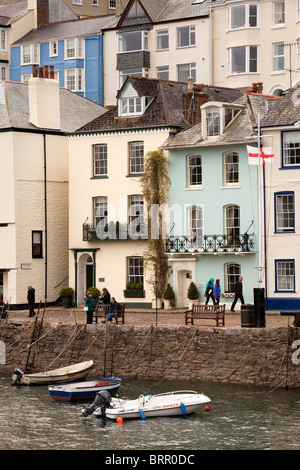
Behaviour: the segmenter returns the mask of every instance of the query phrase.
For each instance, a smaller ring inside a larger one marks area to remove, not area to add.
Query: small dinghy
[[[87,376],[90,370],[93,366],[93,360],[70,365],[65,367],[44,372],[37,373],[31,374],[25,374],[18,368],[15,369],[12,375],[13,385],[45,385],[69,382],[71,381],[84,380]]]
[[[48,386],[50,397],[51,399],[59,401],[68,401],[77,399],[81,399],[94,398],[98,392],[105,390],[109,392],[111,395],[115,395],[118,391],[122,381],[119,377],[112,377],[110,378],[100,378],[92,380],[88,380],[79,382],[66,383],[59,385],[50,385]]]
[[[208,397],[203,394],[199,394],[194,391],[175,391],[173,392],[165,393],[154,395],[141,395],[138,399],[132,400],[128,400],[116,398],[111,398],[108,393],[103,392],[97,393],[94,403],[87,408],[82,410],[82,415],[86,417],[92,414],[96,416],[106,416],[107,419],[115,420],[119,418],[127,419],[132,418],[139,418],[144,419],[150,417],[154,417],[187,415],[196,411],[204,405],[211,401]]]

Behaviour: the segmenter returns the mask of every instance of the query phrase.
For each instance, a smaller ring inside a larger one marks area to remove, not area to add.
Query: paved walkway
[[[180,326],[184,326],[185,322],[184,309],[172,311],[164,310],[157,310],[157,315],[155,310],[128,309],[125,313],[125,324],[135,326],[148,326],[152,325],[161,327]],[[81,308],[67,309],[60,307],[50,307],[45,310],[44,321],[51,322],[56,322],[65,324],[86,323],[86,314]],[[268,312],[266,315],[266,327],[293,326],[294,317],[281,316],[279,312]],[[31,318],[28,317],[28,310],[24,311],[9,311],[9,321],[17,323],[30,322],[34,321],[35,317]],[[241,317],[240,313],[231,314],[226,312],[225,321],[225,327],[234,328],[241,328]],[[216,324],[214,320],[195,320],[195,325],[200,326],[211,326],[215,328]],[[44,312],[41,310],[39,316]]]

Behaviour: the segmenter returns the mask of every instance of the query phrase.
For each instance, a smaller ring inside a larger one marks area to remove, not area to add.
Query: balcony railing
[[[146,230],[138,225],[136,226],[132,226],[125,224],[121,224],[117,223],[115,224],[111,223],[106,227],[101,230],[97,230],[93,224],[83,224],[83,241],[94,241],[117,240],[139,240],[143,239],[146,240],[148,239]]]
[[[198,238],[194,237],[182,236],[171,237],[166,240],[166,253],[221,253],[232,252],[236,253],[241,252],[245,253],[254,252],[254,234],[249,234],[245,233],[245,234],[233,236],[234,235],[204,235]]]

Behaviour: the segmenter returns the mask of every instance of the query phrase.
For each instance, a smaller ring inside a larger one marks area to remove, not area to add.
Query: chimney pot
[[[44,78],[48,78],[49,74],[48,73],[48,67],[46,64],[44,67]]]
[[[192,77],[188,77],[188,92],[190,92],[190,94],[193,90],[194,82],[194,78]]]
[[[43,67],[40,67],[39,70],[39,76],[38,74],[39,78],[43,78]]]
[[[54,79],[54,66],[50,66],[50,79]]]
[[[37,64],[34,64],[32,68],[33,76],[33,77],[37,77],[38,75]]]
[[[263,82],[258,82],[257,85],[257,92],[258,94],[262,94],[263,92]]]

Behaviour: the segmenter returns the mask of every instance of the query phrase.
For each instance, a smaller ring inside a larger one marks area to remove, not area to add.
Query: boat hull
[[[12,378],[14,384],[27,385],[45,385],[62,383],[80,380],[84,380],[87,376],[90,370],[93,366],[93,361],[88,361],[76,364],[62,368],[49,371],[43,373],[29,374],[23,374],[20,378],[13,373]]]
[[[211,401],[207,396],[193,392],[179,393],[173,392],[169,394],[154,395],[153,397],[140,397],[136,400],[127,400],[112,399],[111,407],[105,410],[106,418],[111,420],[115,420],[119,418],[128,419],[141,419],[157,417],[174,416],[184,416],[195,412],[203,406]],[[101,416],[101,410],[96,409],[93,415]]]
[[[100,379],[89,380],[81,382],[67,383],[55,386],[56,385],[49,385],[49,394],[51,399],[58,401],[63,401],[78,400],[85,399],[94,398],[99,391],[106,390],[112,395],[115,395],[118,391],[121,384],[121,379],[117,378],[98,378]]]

